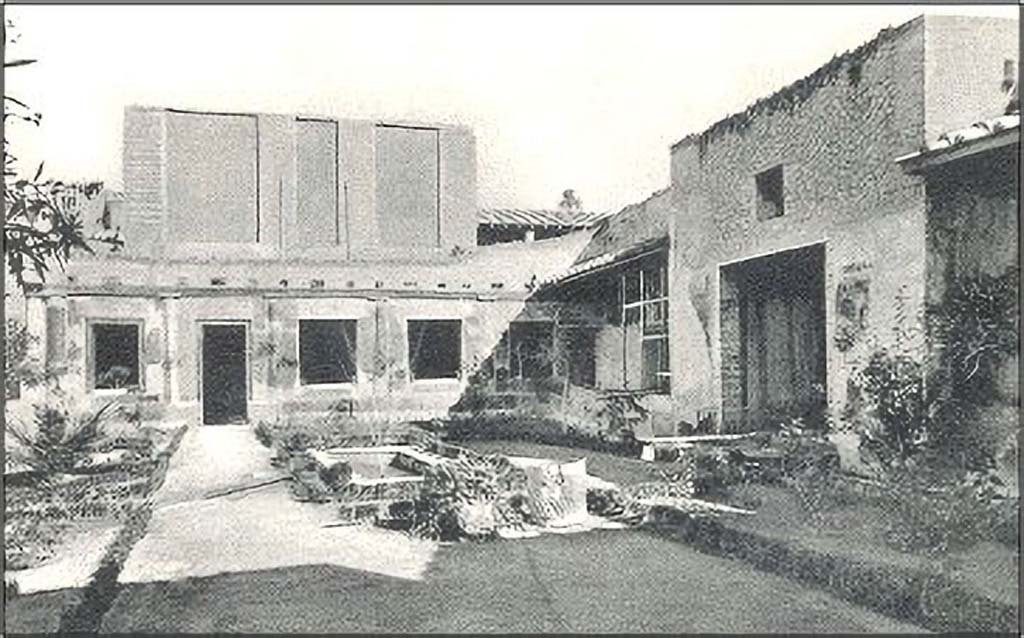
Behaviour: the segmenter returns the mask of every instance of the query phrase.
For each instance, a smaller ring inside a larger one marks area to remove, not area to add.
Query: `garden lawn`
[[[64,589],[59,591],[37,593],[6,598],[4,608],[4,635],[24,633],[43,634],[54,634],[58,632],[62,615],[66,609],[81,601],[83,589]]]
[[[482,441],[472,440],[456,444],[481,453],[544,458],[560,462],[565,462],[587,457],[587,473],[622,486],[654,481],[663,480],[659,470],[670,474],[681,466],[668,462],[648,462],[612,454],[584,449],[515,441]]]
[[[229,632],[380,633],[403,632],[671,632],[760,632],[869,633],[920,632],[918,628],[891,620],[780,577],[762,573],[740,562],[703,555],[681,544],[641,531],[600,531],[568,535],[548,535],[533,539],[460,544],[442,547],[422,580],[405,579],[321,564],[228,574],[182,580],[122,585],[118,597],[102,623],[103,632]]]
[[[1018,605],[1018,549],[992,542],[980,543],[972,547],[939,554],[914,553],[899,551],[886,544],[884,535],[890,516],[879,506],[865,501],[849,503],[821,513],[818,518],[812,518],[801,505],[799,499],[790,489],[772,486],[748,485],[735,490],[736,499],[756,503],[757,516],[726,519],[725,524],[745,531],[787,542],[832,555],[851,558],[862,563],[900,568],[937,570],[953,576],[985,596],[1005,605]]]

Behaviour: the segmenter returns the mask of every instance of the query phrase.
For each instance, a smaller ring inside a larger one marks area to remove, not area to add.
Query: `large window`
[[[408,320],[409,359],[410,371],[413,380],[458,378],[461,365],[461,320]]]
[[[98,389],[120,389],[140,386],[140,326],[135,323],[96,323],[91,325],[91,351],[93,388]]]
[[[314,385],[348,383],[354,382],[356,375],[356,320],[320,319],[299,320],[299,357],[300,383],[304,385]]]
[[[659,259],[643,263],[628,270],[622,274],[624,339],[624,354],[628,361],[639,359],[639,375],[630,372],[637,368],[627,364],[626,387],[668,393],[670,387],[667,270],[663,254]]]

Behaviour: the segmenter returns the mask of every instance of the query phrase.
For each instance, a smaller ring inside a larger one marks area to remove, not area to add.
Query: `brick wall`
[[[158,108],[128,107],[125,112],[124,153],[128,256],[189,261],[302,259],[332,261],[352,259],[431,259],[449,254],[457,246],[467,248],[475,245],[476,219],[476,173],[475,141],[471,130],[457,126],[438,126],[437,199],[442,241],[415,249],[405,246],[390,246],[381,241],[375,163],[377,122],[332,119],[338,126],[336,209],[342,222],[338,230],[339,242],[311,242],[300,233],[296,214],[299,184],[296,171],[298,130],[295,116],[256,114],[254,140],[258,171],[254,194],[250,187],[230,198],[232,219],[218,225],[218,209],[199,210],[200,204],[187,206],[188,210],[169,211],[168,201],[210,202],[216,199],[211,195],[182,199],[180,193],[201,192],[207,182],[216,188],[217,179],[192,174],[168,175],[168,117],[189,117]],[[185,144],[170,145],[205,162],[217,156],[216,140],[209,140],[209,149],[202,148],[203,139],[194,139]],[[184,233],[173,228],[174,219],[190,220]],[[208,225],[208,233],[196,235],[189,230],[196,225]],[[203,163],[178,162],[179,168]],[[243,208],[245,220],[236,220]],[[428,235],[435,237],[436,229],[432,226]],[[203,113],[192,116],[201,122]],[[207,114],[210,120],[223,116]]]
[[[706,321],[692,315],[674,320],[675,331],[709,335],[703,356],[682,358],[673,393],[687,398],[687,404],[677,406],[688,421],[705,401],[713,405],[734,404],[740,386],[732,381],[737,358],[735,307],[729,301],[728,278],[720,278],[721,265],[824,241],[825,245],[827,389],[831,405],[839,408],[845,400],[847,378],[873,347],[890,338],[901,303],[912,318],[924,302],[925,240],[925,193],[922,178],[904,173],[894,158],[917,151],[926,139],[926,112],[938,123],[941,113],[972,109],[991,97],[988,82],[958,83],[955,90],[970,93],[939,109],[925,89],[948,102],[952,89],[939,83],[935,63],[927,63],[927,43],[947,42],[955,35],[973,42],[1017,31],[1014,21],[982,21],[976,30],[970,21],[933,21],[929,16],[887,31],[857,50],[836,58],[817,72],[698,135],[687,136],[673,147],[671,169],[674,204],[672,289],[674,307],[696,306],[700,300],[687,282],[710,280],[712,304]],[[833,342],[837,285],[853,270],[870,280],[869,335],[851,350],[839,351]],[[772,219],[758,219],[755,175],[779,165],[783,166],[784,216]],[[960,56],[945,44],[940,65],[946,72],[972,64],[975,54]],[[996,90],[1002,77],[1002,39],[998,45],[980,44],[998,61],[989,74]]]
[[[125,223],[126,255],[151,255],[160,248],[162,227],[166,208],[165,163],[165,137],[163,113],[150,109],[127,108],[125,112],[123,138],[123,176],[126,214]]]

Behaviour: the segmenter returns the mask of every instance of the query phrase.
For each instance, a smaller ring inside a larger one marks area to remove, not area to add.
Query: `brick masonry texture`
[[[698,410],[739,405],[737,328],[732,304],[724,303],[720,267],[726,264],[810,244],[825,242],[827,390],[831,405],[839,408],[845,400],[846,378],[867,353],[867,343],[889,340],[901,303],[912,318],[924,302],[926,195],[922,177],[906,174],[894,159],[920,149],[927,138],[930,122],[945,127],[955,113],[970,120],[978,113],[998,114],[1006,103],[1000,92],[1003,58],[1016,56],[1017,25],[1014,21],[922,17],[889,31],[854,52],[835,59],[821,70],[704,132],[684,138],[672,149],[671,170],[675,212],[672,281],[674,307],[697,307],[690,281],[710,280],[713,287],[709,316],[673,320],[677,332],[709,333],[706,351],[683,356],[672,383],[674,396],[687,398],[675,408],[688,418]],[[869,338],[850,351],[840,352],[833,343],[836,287],[845,272],[857,269],[870,279]],[[775,219],[757,219],[755,174],[783,165],[785,214]],[[966,37],[971,44],[952,47],[951,40]]]

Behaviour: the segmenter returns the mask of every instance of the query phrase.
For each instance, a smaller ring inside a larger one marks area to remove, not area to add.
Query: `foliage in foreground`
[[[35,471],[45,476],[68,472],[87,459],[97,443],[102,439],[104,422],[113,414],[117,402],[109,402],[97,411],[73,415],[66,409],[47,405],[35,406],[34,434],[12,422],[7,423],[6,431],[21,447],[22,461]]]

